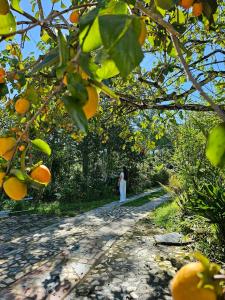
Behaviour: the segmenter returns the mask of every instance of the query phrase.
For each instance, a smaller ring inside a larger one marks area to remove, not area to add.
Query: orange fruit
[[[171,283],[171,289],[172,295],[174,300],[216,300],[217,298],[216,294],[213,290],[206,288],[198,288],[197,286],[200,281],[200,277],[199,279],[198,274],[204,271],[204,269],[203,265],[199,262],[194,262],[186,265],[179,270],[176,274]]]
[[[5,192],[11,199],[16,200],[22,200],[27,194],[27,185],[15,177],[10,177],[10,178],[6,180],[3,184],[3,188]]]
[[[96,88],[95,88],[91,86],[87,86],[88,98],[88,99],[84,106],[83,105],[83,110],[85,114],[87,119],[89,119],[93,117],[96,113],[98,109],[99,97]]]
[[[25,150],[25,145],[21,145],[19,148],[19,152],[20,150],[21,152]]]
[[[144,43],[147,35],[147,31],[146,26],[143,20],[141,20],[141,28],[138,40],[140,45],[142,46]]]
[[[18,73],[14,73],[13,78],[15,80],[19,80],[20,78],[19,74]]]
[[[1,171],[0,174],[0,188],[1,188],[3,184],[3,180],[6,174],[5,172]]]
[[[0,68],[0,83],[5,83],[5,78],[6,74],[4,69],[2,68]]]
[[[11,160],[14,154],[15,150],[13,149],[9,151],[8,151],[4,154],[2,156],[4,159],[8,161]]]
[[[197,2],[193,4],[193,8],[192,12],[193,16],[198,17],[202,14],[203,8],[203,4],[201,2]]]
[[[81,75],[82,79],[87,80],[89,78],[88,74],[84,71],[83,70],[80,66],[78,69],[79,74]]]
[[[24,114],[28,111],[30,107],[30,103],[27,99],[23,98],[21,98],[17,100],[15,104],[15,109],[18,114]]]
[[[12,137],[4,137],[0,138],[0,156],[6,159],[6,160],[10,160],[12,157],[14,153],[14,148],[16,144],[16,139]]]
[[[76,10],[74,10],[70,15],[70,22],[73,23],[78,23],[79,19],[79,12]]]
[[[194,1],[195,0],[180,0],[179,4],[183,7],[183,8],[188,9],[193,5]]]
[[[67,86],[68,84],[67,75],[64,75],[63,80],[63,84]]]
[[[31,175],[30,173],[31,178],[32,178],[37,181],[41,183],[48,184],[51,180],[51,173],[49,169],[44,165],[41,165],[32,170]]]
[[[7,0],[0,0],[0,15],[5,15],[9,13],[10,9],[9,4]]]

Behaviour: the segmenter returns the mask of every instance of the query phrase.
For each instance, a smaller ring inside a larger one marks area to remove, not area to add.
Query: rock
[[[192,241],[188,241],[184,240],[184,235],[183,235],[179,233],[173,232],[174,233],[170,233],[161,235],[155,235],[154,238],[156,242],[156,244],[168,245],[176,245],[180,246],[185,245],[191,242]]]
[[[138,299],[138,295],[135,293],[133,292],[130,294],[131,298],[132,299]]]

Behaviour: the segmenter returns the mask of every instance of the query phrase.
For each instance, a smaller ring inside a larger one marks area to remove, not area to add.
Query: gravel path
[[[140,207],[120,207],[118,202],[109,204],[105,206],[72,218],[54,218],[35,216],[25,216],[13,217],[1,220],[0,238],[1,242],[0,247],[0,298],[5,300],[14,299],[18,300],[27,299],[61,299],[73,289],[76,284],[89,273],[93,266],[112,246],[118,239],[133,227],[136,222],[146,216],[147,212],[168,199],[169,198],[165,195],[146,204]]]

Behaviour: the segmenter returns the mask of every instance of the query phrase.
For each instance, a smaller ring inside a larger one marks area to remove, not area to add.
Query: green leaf
[[[22,13],[23,13],[23,11],[20,6],[20,1],[22,0],[11,0],[11,6],[16,10]]]
[[[69,47],[66,40],[65,36],[62,34],[61,30],[58,30],[58,40],[59,56],[59,66],[65,65],[68,62],[69,58]]]
[[[15,18],[11,12],[5,15],[1,15],[0,18],[0,35],[6,35],[16,31],[16,22]]]
[[[73,100],[74,101],[76,101],[76,104],[79,105],[84,105],[86,102],[88,98],[88,95],[87,90],[84,83],[86,83],[85,82],[80,75],[81,74],[74,73],[70,73],[68,74],[67,75],[67,81],[68,83],[67,87],[71,94],[72,94]]]
[[[104,61],[102,65],[96,72],[97,75],[101,80],[110,78],[115,76],[119,74],[120,72],[117,67],[114,61],[109,59],[108,59]]]
[[[6,84],[4,83],[0,83],[0,97],[4,96],[8,93],[8,89]]]
[[[107,7],[103,9],[101,9],[99,15],[110,14],[128,14],[128,6],[124,1],[112,0],[107,4]]]
[[[32,84],[29,84],[27,87],[26,91],[25,92],[24,97],[33,103],[36,103],[38,101],[39,97],[37,90]]]
[[[53,65],[56,65],[59,61],[59,53],[58,48],[54,48],[48,53],[44,56],[43,60],[39,63],[31,70],[30,75],[39,71],[43,69],[44,68],[49,67]]]
[[[213,165],[219,167],[223,167],[225,163],[225,123],[223,123],[212,129],[208,137],[207,145],[206,150],[206,155],[212,164]]]
[[[10,174],[15,175],[19,180],[24,181],[26,180],[26,175],[19,169],[11,169],[10,172]]]
[[[102,9],[99,12],[97,9],[93,10],[87,15],[82,18],[81,19],[80,23],[82,31],[81,32],[79,36],[79,40],[82,47],[83,52],[89,52],[98,48],[102,45],[101,37],[99,29],[99,23],[97,14],[102,15],[124,14],[125,16],[128,12],[128,5],[123,1],[122,1],[113,0],[108,3],[106,8]]]
[[[212,0],[208,0],[203,2],[203,13],[206,17],[208,20],[210,24],[214,22],[213,17],[213,13],[214,15],[218,7],[217,2],[218,1]]]
[[[100,9],[96,8],[92,10],[87,14],[83,15],[80,19],[79,25],[80,24],[81,31],[88,25],[94,24],[93,23],[99,12],[99,10]]]
[[[174,0],[155,0],[155,4],[157,8],[158,7],[164,10],[169,10],[175,6],[176,5],[178,1]]]
[[[141,46],[138,41],[139,33],[140,35],[141,25],[140,20],[138,17],[123,15],[105,15],[99,17],[99,26],[101,34],[103,44],[108,53],[110,57],[115,63],[120,72],[122,77],[126,77],[135,67],[139,65],[143,58],[144,57],[142,51]]]
[[[101,37],[99,29],[99,23],[98,18],[96,18],[93,23],[93,24],[86,26],[79,36],[79,41],[82,48],[83,52],[89,52],[98,48],[102,45]]]
[[[58,79],[62,79],[66,70],[67,66],[67,62],[69,61],[69,57],[70,53],[69,46],[67,43],[65,36],[62,34],[61,30],[58,30],[58,40],[59,58],[59,64],[56,70],[56,74]]]
[[[47,32],[48,31],[44,30],[42,31],[41,40],[46,43],[51,39],[51,38]]]
[[[97,87],[101,89],[102,92],[110,97],[118,100],[119,101],[120,99],[118,95],[117,96],[113,90],[112,90],[106,85],[101,82],[95,81],[97,80],[92,80],[93,84]]]
[[[38,149],[49,156],[51,155],[51,149],[49,145],[44,141],[41,139],[33,139],[35,140],[31,140],[31,143]]]
[[[87,120],[83,111],[82,106],[78,105],[75,99],[71,96],[64,96],[63,99],[65,106],[67,110],[71,116],[73,120],[79,128],[82,131],[87,132],[88,128],[88,125]]]

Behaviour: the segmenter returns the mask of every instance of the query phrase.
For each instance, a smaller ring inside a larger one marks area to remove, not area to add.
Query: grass
[[[86,202],[88,201],[75,201],[71,202],[65,201],[61,201],[59,200],[51,202],[33,202],[32,200],[28,201],[27,200],[18,202],[13,202],[9,199],[9,203],[5,205],[4,209],[11,211],[13,215],[20,214],[20,213],[33,214],[47,215],[56,216],[74,216],[81,213],[86,212],[112,202],[118,200],[118,196],[114,196],[110,198]],[[129,203],[126,203],[122,206],[140,206],[150,201],[154,198],[164,195],[166,193],[162,190],[161,191],[155,192],[150,195],[133,201]]]
[[[160,227],[162,227],[169,231],[178,230],[180,229],[178,220],[179,220],[180,213],[180,209],[176,202],[174,201],[170,201],[165,203],[164,203],[155,209],[151,215],[151,217],[156,225]]]
[[[159,197],[165,195],[166,192],[163,190],[159,190],[161,191],[154,192],[149,195],[142,198],[140,198],[136,200],[128,202],[123,204],[122,206],[129,207],[136,207],[141,206],[149,202],[154,199]]]
[[[225,257],[224,246],[219,241],[217,236],[213,225],[208,223],[204,218],[197,216],[192,215],[184,216],[181,209],[178,205],[175,200],[171,200],[157,207],[154,211],[150,212],[145,222],[151,221],[158,227],[164,228],[168,232],[180,232],[187,236],[196,241],[192,246],[192,251],[199,251],[208,257],[213,260],[217,259],[225,263]]]
[[[15,206],[10,209],[13,213],[14,214],[16,214],[25,211],[28,213],[44,215],[59,216],[74,216],[81,213],[86,212],[112,202],[116,200],[118,200],[118,195],[117,197],[113,197],[106,199],[99,200],[87,202],[83,201],[83,202],[79,201],[69,202],[61,201],[47,202],[33,203],[31,199],[31,201],[26,201],[20,202]]]

